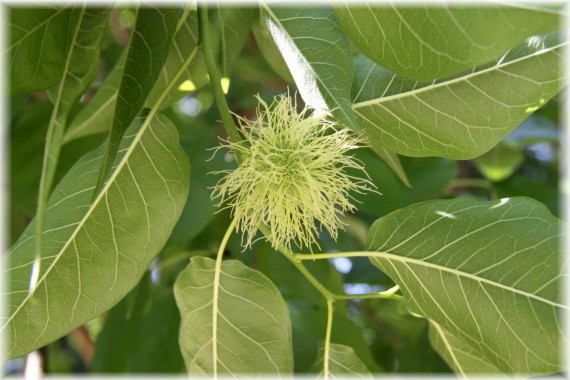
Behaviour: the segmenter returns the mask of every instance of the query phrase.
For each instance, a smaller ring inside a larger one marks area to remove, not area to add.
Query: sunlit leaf
[[[134,124],[124,137],[109,179],[97,197],[91,202],[102,155],[101,148],[82,158],[62,180],[52,194],[46,211],[43,238],[44,244],[37,284],[30,288],[34,258],[34,221],[6,255],[3,278],[7,278],[6,313],[0,329],[6,336],[6,354],[10,357],[21,356],[58,338],[113,306],[137,283],[152,259],[164,245],[181,212],[188,190],[189,167],[186,157],[179,147],[176,131],[168,119],[158,116],[152,120]]]
[[[294,83],[294,80],[285,61],[267,28],[264,26],[262,16],[259,19],[255,20],[252,26],[252,31],[256,42],[264,58],[274,71],[283,79],[289,83]]]
[[[356,118],[372,142],[388,147],[394,152],[411,156],[440,156],[457,159],[471,159],[489,150],[533,112],[562,89],[563,79],[560,69],[562,48],[567,44],[560,41],[558,34],[542,37],[537,44],[520,46],[504,55],[499,61],[460,76],[433,83],[422,83],[399,77],[375,64],[363,56],[357,57],[355,84],[353,91],[354,107]]]
[[[529,37],[559,30],[562,20],[561,12],[547,7],[534,7],[518,5],[507,6],[494,4],[457,6],[442,2],[428,5],[399,7],[391,4],[379,5],[366,2],[355,5],[347,2],[337,4],[335,8],[340,22],[347,33],[363,53],[380,65],[401,76],[423,81],[429,81],[450,76],[483,64],[500,57],[509,49],[521,43]]]
[[[376,221],[369,232],[368,250],[378,252],[370,261],[391,277],[400,286],[410,310],[433,321],[476,351],[480,356],[505,373],[551,373],[562,370],[560,346],[564,343],[561,314],[567,307],[563,305],[559,289],[562,276],[558,241],[563,235],[561,223],[541,204],[528,198],[506,198],[499,201],[486,202],[468,198],[458,198],[451,200],[425,202],[399,210]]]
[[[340,28],[332,9],[325,7],[305,8],[280,7],[275,3],[271,3],[270,7],[262,4],[262,15],[265,26],[273,38],[288,66],[303,99],[308,105],[316,110],[330,110],[337,119],[351,129],[358,131],[350,105],[350,92],[353,76],[352,58],[350,52],[349,40]]]
[[[175,285],[176,300],[181,313],[180,342],[183,355],[189,374],[198,375],[222,374],[227,375],[248,374],[266,374],[270,373],[281,376],[291,373],[293,368],[290,319],[287,307],[276,287],[263,274],[247,267],[238,261],[223,261],[217,277],[215,266],[215,261],[209,258],[195,257],[180,275]]]

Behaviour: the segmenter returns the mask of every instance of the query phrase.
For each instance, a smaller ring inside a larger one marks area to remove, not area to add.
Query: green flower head
[[[260,105],[257,111],[257,120],[249,121],[238,116],[245,140],[239,143],[229,142],[227,146],[243,158],[237,170],[222,172],[226,174],[213,189],[212,199],[220,198],[220,205],[226,202],[237,222],[237,228],[242,230],[242,243],[250,248],[261,222],[271,228],[269,238],[273,247],[284,246],[291,250],[291,245],[311,247],[323,226],[336,241],[338,228],[344,228],[340,217],[344,212],[353,211],[350,192],[360,193],[374,186],[369,180],[354,177],[346,173],[346,169],[351,168],[364,171],[362,165],[352,157],[344,154],[363,141],[346,129],[334,130],[333,122],[312,112],[306,107],[298,113],[296,103],[287,95],[280,95],[270,107],[257,95]]]

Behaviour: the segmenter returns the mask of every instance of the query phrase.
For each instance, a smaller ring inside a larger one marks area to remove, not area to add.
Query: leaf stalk
[[[208,18],[208,9],[205,3],[198,8],[199,20],[200,41],[202,48],[213,94],[221,117],[227,133],[232,142],[238,143],[243,141],[238,128],[234,122],[225,97],[221,84],[221,78],[214,58],[211,41]],[[238,163],[241,162],[240,152],[235,152]]]

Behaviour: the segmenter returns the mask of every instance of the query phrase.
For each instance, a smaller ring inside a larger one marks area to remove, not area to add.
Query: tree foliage
[[[567,344],[563,328],[564,298],[560,287],[564,272],[559,241],[565,237],[565,223],[558,219],[559,93],[565,86],[561,61],[567,43],[561,33],[561,9],[551,5],[404,5],[336,3],[289,7],[284,2],[261,3],[255,6],[207,4],[90,7],[78,4],[8,8],[6,61],[10,116],[10,247],[3,257],[6,308],[0,327],[5,339],[5,360],[23,357],[35,350],[46,353],[44,367],[49,372],[135,373],[185,372],[191,375],[277,375],[312,373],[326,378],[340,376],[368,377],[384,373],[427,373],[544,375],[565,372],[560,348]]]

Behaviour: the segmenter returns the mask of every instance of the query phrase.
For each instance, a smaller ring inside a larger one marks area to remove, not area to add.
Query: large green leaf
[[[485,202],[470,198],[459,198],[451,200],[426,202],[397,211],[376,221],[370,229],[368,250],[377,252],[371,261],[391,277],[400,286],[410,310],[433,321],[469,346],[503,373],[548,373],[561,371],[560,346],[563,342],[561,312],[568,307],[562,304],[559,288],[562,275],[558,240],[562,237],[561,224],[542,204],[527,198],[505,198],[499,201]]]
[[[464,377],[467,375],[490,375],[497,376],[501,373],[497,368],[490,363],[476,350],[469,345],[434,322],[430,322],[429,334],[429,338],[432,345],[454,371]]]
[[[168,55],[178,20],[178,9],[162,9],[149,6],[143,6],[138,9],[136,23],[132,33],[122,78],[115,105],[113,121],[101,166],[99,178],[96,188],[95,195],[103,185],[114,161],[122,137],[125,131],[142,108],[159,75]]]
[[[176,131],[168,119],[158,116],[151,121],[146,119],[142,126],[135,124],[126,132],[109,179],[96,198],[91,202],[102,155],[102,148],[85,156],[72,168],[55,189],[46,208],[41,264],[36,285],[30,288],[35,243],[34,220],[5,257],[3,278],[7,278],[7,310],[0,330],[7,337],[6,352],[9,357],[21,356],[62,336],[72,329],[91,319],[115,304],[137,283],[152,259],[164,245],[181,212],[188,190],[189,168],[187,159],[179,146]]]
[[[266,27],[272,36],[288,66],[303,99],[309,106],[317,110],[331,110],[333,115],[341,122],[357,132],[359,128],[356,123],[351,108],[350,92],[353,79],[353,71],[352,58],[349,41],[340,27],[332,9],[323,6],[307,8],[280,7],[275,3],[271,3],[271,7],[261,4],[262,12],[261,16]]]
[[[529,37],[559,30],[562,19],[560,12],[545,7],[509,6],[490,4],[480,6],[459,6],[442,3],[428,6],[371,6],[369,2],[355,6],[347,2],[336,6],[335,10],[344,29],[362,52],[377,63],[399,75],[418,80],[427,81],[447,77],[498,58],[506,51]]]
[[[9,25],[9,39],[5,54],[10,84],[10,93],[13,95],[18,93],[39,91],[47,89],[57,84],[61,79],[68,53],[69,47],[72,42],[75,27],[78,21],[79,12],[70,5],[62,7],[12,7],[8,9]]]
[[[63,136],[68,116],[75,103],[91,82],[96,72],[99,55],[100,45],[110,11],[109,9],[88,9],[84,7],[79,11],[78,20],[73,29],[72,40],[66,58],[63,71],[63,76],[54,95],[54,106],[48,126],[45,144],[43,161],[38,193],[38,198],[35,231],[35,240],[36,259],[33,272],[37,274],[40,269],[40,258],[44,256],[42,252],[44,245],[43,239],[44,221],[47,201],[52,188],[61,149]],[[35,287],[36,277],[32,277],[30,287]]]
[[[432,83],[421,83],[397,76],[372,62],[362,55],[356,59],[355,82],[353,91],[354,109],[356,118],[372,142],[388,147],[397,153],[412,156],[442,156],[457,159],[470,159],[487,151],[499,142],[502,138],[559,91],[563,84],[562,74],[560,69],[562,49],[567,43],[561,42],[557,33],[541,37],[536,37],[533,41],[509,51],[498,61],[454,78]]]
[[[223,261],[217,277],[214,259],[195,257],[180,275],[175,285],[175,296],[182,318],[180,333],[180,344],[188,372],[195,375],[226,374],[226,375],[271,373],[279,376],[292,373],[293,362],[290,319],[287,307],[275,285],[259,272],[249,268],[239,261]]]
[[[319,350],[318,359],[315,364],[315,368],[320,370],[319,377],[323,376],[326,378],[344,378],[350,376],[350,378],[373,378],[364,364],[356,355],[352,348],[344,345],[331,343],[329,344],[328,361],[328,367],[326,371],[324,367],[325,355],[325,348],[323,345]]]

